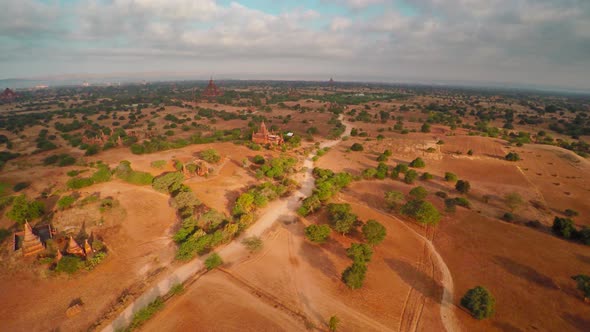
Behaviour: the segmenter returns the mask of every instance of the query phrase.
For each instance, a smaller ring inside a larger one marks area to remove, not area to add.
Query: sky
[[[0,11],[0,78],[42,78],[68,75],[72,77],[118,75],[157,77],[177,77],[183,79],[205,79],[212,75],[218,78],[308,80],[346,80],[392,82],[482,82],[559,87],[590,90],[590,0],[230,0],[18,0],[4,2]]]

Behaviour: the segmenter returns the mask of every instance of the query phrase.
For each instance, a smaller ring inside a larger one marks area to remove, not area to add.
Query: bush
[[[34,201],[28,201],[24,194],[14,198],[11,210],[8,210],[7,217],[16,222],[20,225],[22,225],[27,221],[31,221],[40,217],[43,213],[44,209],[44,205],[42,202]]]
[[[456,174],[449,172],[445,172],[445,181],[450,182],[457,182],[458,178]]]
[[[385,200],[386,204],[389,209],[397,210],[404,202],[405,201],[404,196],[404,194],[398,191],[390,191],[385,193]]]
[[[494,314],[495,310],[495,300],[492,294],[485,288],[481,286],[478,286],[474,288],[467,291],[467,292],[461,300],[461,305],[470,311],[474,318],[479,320],[489,318]]]
[[[441,191],[438,191],[434,194],[437,196],[443,199],[446,199],[448,196],[449,195],[445,192]]]
[[[60,198],[57,202],[57,205],[59,209],[63,210],[69,208],[76,200],[77,199],[72,196],[71,196],[67,195],[69,196],[64,196]]]
[[[313,224],[305,228],[305,235],[307,238],[309,240],[316,243],[325,243],[328,238],[331,232],[331,230],[329,226],[324,224],[320,225]]]
[[[514,217],[515,218],[513,214],[508,212],[507,212],[502,216],[502,220],[509,222],[510,222],[514,221]]]
[[[135,314],[131,323],[126,330],[131,331],[140,327],[151,318],[154,314],[163,309],[164,305],[164,301],[159,296],[146,307],[140,310]]]
[[[16,183],[13,187],[13,190],[14,192],[18,192],[27,188],[30,186],[30,182],[18,182],[20,183]]]
[[[155,160],[157,161],[152,161],[150,164],[151,167],[155,168],[160,169],[164,168],[167,162],[164,160]]]
[[[427,172],[425,172],[421,175],[420,179],[426,181],[431,180],[433,179],[433,175]]]
[[[68,180],[66,184],[69,189],[78,189],[90,186],[95,183],[94,182],[91,178],[73,178],[69,180]]]
[[[385,238],[386,234],[386,230],[384,226],[375,220],[370,219],[362,227],[362,232],[364,237],[368,244],[376,245],[382,242]]]
[[[412,170],[408,170],[405,174],[404,178],[404,182],[407,184],[413,184],[417,177],[418,177],[418,173],[416,171]]]
[[[424,168],[426,165],[422,158],[419,157],[415,159],[409,164],[410,167],[417,168]]]
[[[351,206],[348,204],[338,204],[332,203],[328,205],[328,211],[330,215],[331,225],[334,230],[343,234],[343,235],[349,233],[354,227],[357,220],[357,216],[351,213]]]
[[[465,180],[458,180],[455,186],[455,189],[459,192],[463,194],[467,194],[470,191],[471,187],[469,182]]]
[[[264,157],[260,155],[257,155],[253,157],[253,162],[256,164],[261,165],[265,164],[266,161]]]
[[[566,209],[564,212],[564,214],[568,217],[575,217],[579,215],[580,214],[576,211],[571,209]]]
[[[152,184],[154,178],[151,174],[146,172],[134,171],[131,167],[129,161],[121,161],[118,167],[116,168],[115,173],[116,176],[126,182],[137,185],[148,185]]]
[[[421,185],[410,190],[409,195],[415,199],[419,200],[423,200],[424,199],[428,196],[428,191],[423,187]]]
[[[351,259],[356,263],[366,264],[366,263],[370,262],[373,252],[371,246],[361,243],[353,243],[350,248],[346,250],[347,257]]]
[[[510,194],[506,194],[504,198],[505,200],[506,205],[508,206],[511,211],[515,211],[518,207],[524,203],[524,201],[522,197],[517,193],[508,193]]]
[[[221,159],[221,157],[218,152],[214,149],[208,149],[206,150],[205,150],[200,153],[200,157],[204,160],[210,163],[218,163]]]
[[[505,160],[512,161],[517,161],[521,160],[520,156],[516,153],[514,152],[510,152],[505,156]]]
[[[208,271],[216,268],[223,264],[223,261],[221,257],[216,253],[212,253],[205,261],[205,265]]]
[[[577,282],[577,288],[582,291],[585,298],[590,298],[590,276],[586,275],[576,275],[571,278]]]
[[[84,266],[84,262],[79,258],[80,257],[67,255],[62,257],[62,258],[57,264],[55,268],[56,273],[57,272],[63,272],[68,274],[72,274],[76,272]]]
[[[401,209],[401,213],[407,216],[411,217],[415,219],[419,222],[425,224],[433,225],[438,223],[441,217],[439,211],[430,203],[426,201],[418,200],[413,200],[406,203]]]
[[[332,332],[336,332],[338,326],[340,322],[339,318],[336,316],[331,316],[328,322],[329,331]]]
[[[158,191],[165,192],[173,192],[178,190],[184,180],[184,175],[179,172],[169,172],[171,173],[166,173],[154,178],[152,184],[153,188]]]
[[[350,149],[353,151],[363,151],[364,149],[363,145],[359,143],[354,143],[351,147]]]
[[[260,238],[255,236],[251,236],[251,237],[244,238],[241,243],[251,252],[256,252],[260,251],[263,247],[263,242]]]
[[[554,220],[552,227],[552,231],[559,236],[568,239],[572,238],[575,234],[576,230],[572,219],[566,218],[555,217]]]
[[[367,268],[365,264],[357,262],[353,262],[353,264],[344,270],[342,274],[342,280],[346,285],[352,289],[357,289],[362,287],[366,274]]]

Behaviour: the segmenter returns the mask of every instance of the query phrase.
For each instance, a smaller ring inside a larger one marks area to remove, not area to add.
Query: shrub
[[[384,226],[375,220],[370,219],[362,227],[362,232],[364,237],[368,244],[376,245],[382,242],[385,238],[386,234],[386,230]]]
[[[84,262],[79,258],[80,257],[67,255],[62,257],[62,258],[57,264],[55,268],[56,273],[57,272],[63,272],[68,274],[72,274],[78,271],[78,270],[84,266]]]
[[[256,164],[261,165],[265,164],[266,161],[264,157],[260,155],[257,155],[253,157],[253,162]]]
[[[433,179],[433,175],[427,172],[425,172],[421,175],[420,179],[426,181],[431,180]]]
[[[572,220],[568,218],[565,218],[555,217],[554,220],[552,227],[552,231],[559,236],[569,239],[571,238],[575,235],[576,231],[574,224]]]
[[[111,178],[112,174],[108,166],[103,164],[99,164],[97,168],[99,169],[91,176],[91,180],[95,183],[99,183],[108,182]]]
[[[349,288],[353,289],[357,289],[362,287],[366,274],[367,268],[365,264],[357,262],[353,262],[353,264],[344,270],[342,274],[342,280]]]
[[[206,150],[205,150],[200,153],[200,157],[204,160],[210,163],[218,163],[221,159],[221,157],[219,153],[214,149],[208,149]]]
[[[325,243],[328,238],[331,232],[331,230],[329,226],[324,224],[320,225],[313,224],[305,228],[305,235],[307,238],[309,240],[316,243]]]
[[[446,209],[446,211],[449,212],[455,212],[456,210],[456,200],[452,198],[448,198],[444,200]]]
[[[257,252],[263,249],[263,242],[260,238],[255,236],[251,236],[251,237],[244,238],[241,243],[251,252]]]
[[[510,152],[505,156],[505,160],[512,161],[517,161],[521,160],[520,156],[516,153],[514,152]]]
[[[14,198],[12,208],[7,212],[7,217],[21,225],[22,225],[27,221],[31,221],[35,219],[40,217],[43,213],[44,209],[44,205],[42,202],[34,201],[28,201],[24,194]]]
[[[180,191],[173,199],[173,205],[176,209],[180,210],[185,209],[193,209],[197,206],[201,205],[201,202],[192,191]]]
[[[205,261],[205,265],[208,271],[216,268],[223,264],[223,261],[221,257],[216,253],[212,253]]]
[[[421,132],[425,133],[429,133],[430,131],[430,124],[429,124],[425,122],[421,127]]]
[[[57,202],[57,205],[59,209],[63,210],[69,208],[76,200],[77,199],[72,196],[71,196],[67,195],[69,196],[64,196],[60,198]]]
[[[505,200],[506,205],[508,206],[511,211],[515,211],[518,207],[524,203],[524,201],[522,197],[517,193],[508,193],[510,194],[506,194],[504,198]]]
[[[426,165],[422,158],[419,157],[415,159],[409,164],[410,167],[417,168],[424,168]]]
[[[330,215],[331,225],[334,230],[343,234],[349,233],[353,228],[357,220],[357,216],[351,213],[351,206],[348,204],[338,204],[332,203],[328,205],[328,211]]]
[[[164,160],[155,160],[157,161],[152,161],[150,164],[151,167],[155,168],[160,169],[164,168],[167,162]]]
[[[4,228],[0,228],[0,244],[2,244],[4,240],[12,235],[12,232],[9,230]]]
[[[13,186],[13,190],[14,192],[18,192],[27,188],[30,186],[30,182],[18,182]]]
[[[408,170],[405,174],[404,178],[404,182],[407,184],[413,184],[417,177],[418,177],[418,173],[416,171],[412,170]]]
[[[586,275],[576,275],[571,278],[577,282],[577,288],[581,291],[582,291],[585,298],[590,298],[590,276]]]
[[[449,195],[445,192],[441,191],[438,191],[434,194],[437,196],[443,199],[446,199],[448,196]]]
[[[91,178],[73,178],[69,180],[68,180],[66,184],[68,188],[73,189],[78,189],[90,186],[95,183],[94,182]]]
[[[169,293],[171,296],[180,294],[184,292],[184,288],[183,284],[179,283],[174,285],[170,288],[168,295]]]
[[[469,182],[465,180],[458,180],[455,186],[455,189],[459,192],[463,194],[467,194],[470,191],[471,187]]]
[[[85,264],[87,270],[91,270],[95,268],[97,266],[106,258],[107,254],[104,252],[97,252],[92,258],[88,258]]]
[[[463,197],[458,197],[454,198],[455,205],[461,206],[465,208],[470,208],[471,205],[470,204],[469,200]]]
[[[140,310],[133,316],[133,320],[129,326],[126,330],[131,331],[140,327],[151,318],[154,314],[163,309],[164,305],[164,301],[159,297],[158,297],[145,307]]]
[[[439,211],[430,203],[426,201],[418,200],[413,200],[406,203],[401,209],[401,213],[407,216],[411,217],[415,219],[420,223],[433,225],[438,223],[441,217]]]
[[[509,222],[510,222],[514,221],[514,217],[515,218],[513,214],[508,212],[507,212],[502,216],[502,220]]]
[[[571,209],[566,209],[564,212],[564,214],[568,217],[575,217],[579,215],[580,214],[576,211]]]
[[[368,244],[358,243],[353,243],[350,248],[346,250],[347,257],[351,259],[356,263],[360,263],[364,264],[370,262],[373,252],[372,248]]]
[[[363,151],[364,149],[363,145],[359,143],[354,143],[351,147],[350,149],[353,151]]]
[[[485,288],[481,286],[478,286],[474,288],[467,291],[467,292],[461,300],[461,305],[470,311],[474,318],[479,320],[489,318],[494,314],[495,310],[495,300],[492,294]]]
[[[403,193],[397,191],[390,191],[385,193],[385,200],[387,207],[391,209],[396,210],[405,202]]]
[[[457,182],[458,178],[456,174],[449,172],[445,172],[445,181],[450,182]]]
[[[179,172],[169,172],[171,173],[166,173],[154,178],[152,184],[153,188],[158,191],[165,192],[173,192],[178,190],[184,180],[184,175]]]
[[[338,326],[340,322],[339,318],[336,316],[331,316],[328,322],[329,331],[332,332],[336,332]]]
[[[419,200],[423,200],[424,199],[428,196],[428,191],[423,187],[421,185],[410,190],[409,195],[415,199]]]
[[[467,152],[467,155],[472,156],[474,154],[473,150],[469,149]]]

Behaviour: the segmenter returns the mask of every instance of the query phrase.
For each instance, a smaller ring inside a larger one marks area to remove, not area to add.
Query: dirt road
[[[295,218],[295,210],[300,206],[300,200],[310,195],[314,187],[314,179],[312,175],[314,153],[311,153],[304,161],[303,166],[306,170],[299,180],[301,188],[288,197],[271,203],[267,206],[254,225],[249,228],[239,237],[227,245],[216,251],[226,263],[236,262],[247,256],[248,252],[241,243],[243,238],[261,235],[277,221]],[[147,290],[133,302],[110,323],[101,330],[105,332],[116,331],[125,327],[131,322],[135,313],[146,306],[159,296],[167,294],[172,286],[184,282],[204,269],[204,261],[208,256],[202,256],[174,270],[155,285]],[[321,143],[321,147],[332,147],[338,144],[343,140],[339,139]],[[344,122],[346,129],[343,135],[348,136],[352,129],[350,125]],[[342,114],[339,119],[343,121]]]

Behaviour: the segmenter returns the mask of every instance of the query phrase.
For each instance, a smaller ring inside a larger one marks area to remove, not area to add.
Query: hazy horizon
[[[436,84],[440,82],[485,85],[527,86],[590,92],[590,3],[576,0],[447,0],[391,0],[314,0],[292,1],[249,0],[235,1],[196,0],[163,1],[159,0],[65,1],[24,0],[6,3],[0,15],[0,78],[44,79],[75,75],[83,79],[94,76],[111,77],[123,73],[130,78],[156,74],[183,79],[205,79],[212,75],[220,79],[324,80],[357,81]]]

